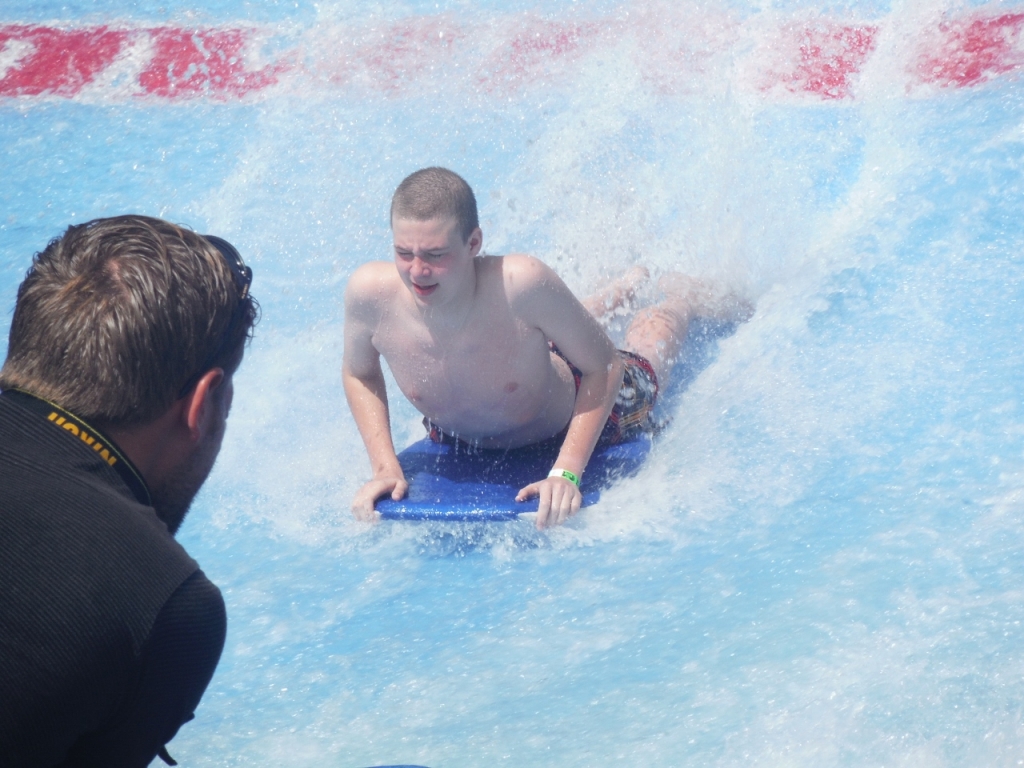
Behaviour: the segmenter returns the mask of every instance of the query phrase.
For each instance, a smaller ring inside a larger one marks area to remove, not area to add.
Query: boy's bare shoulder
[[[351,311],[363,310],[381,306],[391,300],[400,284],[394,265],[390,262],[382,261],[364,263],[355,270],[349,279],[345,293],[346,310]]]
[[[530,294],[549,285],[554,281],[561,285],[560,280],[552,269],[535,257],[524,254],[510,254],[500,257],[487,257],[493,259],[498,259],[500,266],[496,265],[510,300],[514,300]]]
[[[504,257],[501,272],[505,294],[510,305],[518,313],[526,317],[547,313],[550,304],[574,300],[571,293],[554,270],[536,257],[523,254],[511,254]]]
[[[361,295],[393,290],[394,284],[399,281],[393,263],[388,261],[370,261],[362,264],[353,272],[349,280],[346,292],[350,294],[356,294]]]

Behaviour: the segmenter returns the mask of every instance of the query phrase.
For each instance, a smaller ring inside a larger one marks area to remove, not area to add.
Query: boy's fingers
[[[515,498],[516,501],[524,501],[538,494],[538,490],[537,490],[539,483],[532,483],[519,490]]]
[[[536,529],[541,530],[548,526],[547,515],[547,511],[538,510],[536,520]]]
[[[577,513],[581,505],[582,498],[577,487],[564,488],[559,484],[556,494],[557,502],[553,501],[552,506],[553,510],[557,509],[557,516],[552,520],[557,524],[561,524]]]
[[[404,480],[382,479],[368,481],[360,490],[354,499],[351,507],[353,514],[358,520],[369,521],[376,520],[378,516],[374,508],[376,500],[390,493],[392,498],[397,501],[403,498],[408,488],[408,483]]]
[[[571,506],[571,510],[570,515],[574,515],[578,512],[581,507],[582,501],[582,495],[578,488],[576,489],[573,494]]]
[[[560,524],[565,522],[571,513],[572,497],[571,491],[567,492],[563,492],[559,500],[558,511],[558,523]]]
[[[408,482],[404,481],[400,481],[396,483],[391,495],[391,498],[396,501],[400,500],[405,497],[408,489]]]
[[[521,489],[516,496],[516,501],[524,501],[535,496],[538,496],[538,504],[536,524],[539,529],[551,525],[559,525],[580,510],[582,497],[577,488],[562,482],[546,480],[530,484]]]
[[[564,482],[558,481],[546,480],[530,484],[519,491],[516,497],[516,501],[523,501],[535,496],[539,496],[536,522],[538,528],[543,528],[549,525],[558,525],[564,522],[580,509],[582,498],[578,488]]]
[[[557,489],[548,489],[548,523],[553,526],[560,524],[560,506]]]
[[[372,521],[376,519],[376,513],[373,507],[373,500],[360,497],[352,504],[352,511],[355,518],[361,521]]]
[[[367,500],[368,493],[365,486],[363,487],[354,499],[351,507],[353,512],[357,514],[364,511],[368,505]],[[372,498],[369,506],[372,506]]]
[[[551,489],[548,483],[538,483],[538,494],[539,498],[537,520],[537,526],[539,530],[547,525],[547,520],[551,511],[551,506],[552,496]]]

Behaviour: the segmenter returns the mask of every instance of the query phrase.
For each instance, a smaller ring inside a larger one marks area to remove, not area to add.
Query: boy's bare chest
[[[382,333],[376,342],[404,395],[423,413],[442,422],[470,414],[478,418],[486,411],[494,415],[520,410],[539,397],[550,381],[550,362],[546,342],[539,330],[511,321],[503,323],[476,323],[458,333],[447,335],[431,333],[425,328],[406,328],[404,333]]]

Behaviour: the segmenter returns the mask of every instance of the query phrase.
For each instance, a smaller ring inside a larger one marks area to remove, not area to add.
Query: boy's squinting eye
[[[445,252],[433,253],[429,252],[423,253],[420,257],[422,261],[437,262],[447,255],[446,250]],[[406,251],[395,249],[395,253],[398,258],[405,261],[413,260],[414,256],[414,253],[410,251]]]

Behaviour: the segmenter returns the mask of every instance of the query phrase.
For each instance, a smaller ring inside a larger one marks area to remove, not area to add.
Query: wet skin
[[[346,294],[345,360],[342,371],[346,394],[369,455],[375,477],[357,493],[352,507],[357,518],[374,519],[373,502],[384,495],[401,498],[408,489],[391,441],[381,355],[387,361],[402,392],[417,409],[445,431],[489,448],[516,447],[542,441],[571,426],[556,464],[581,476],[621,381],[621,364],[610,341],[595,320],[549,268],[529,256],[480,257],[480,230],[464,239],[451,220],[394,220],[394,261],[366,263],[352,276]],[[541,478],[520,491],[518,498],[538,497],[538,527],[559,523],[578,510],[581,498],[575,485],[561,478]],[[578,396],[568,366],[548,349],[550,338],[585,375]]]

